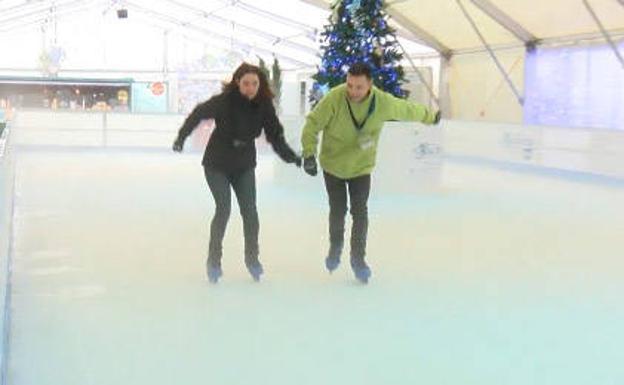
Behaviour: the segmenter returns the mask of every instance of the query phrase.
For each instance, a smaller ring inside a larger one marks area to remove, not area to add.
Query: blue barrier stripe
[[[460,155],[444,155],[443,160],[461,164],[474,165],[499,169],[501,170],[560,179],[568,181],[605,185],[615,187],[624,188],[624,178],[594,173],[583,171],[569,170],[551,167],[496,160],[476,156]]]

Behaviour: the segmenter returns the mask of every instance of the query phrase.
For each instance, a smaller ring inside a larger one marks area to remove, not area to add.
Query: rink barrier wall
[[[443,121],[439,127],[431,127],[409,122],[387,122],[380,140],[378,163],[375,173],[382,174],[389,170],[393,178],[404,176],[395,172],[402,165],[413,171],[442,160],[483,166],[502,167],[524,172],[551,173],[555,175],[569,175],[576,172],[580,176],[599,176],[618,180],[624,178],[624,170],[621,166],[624,146],[624,130],[589,129],[535,126],[469,121]],[[14,139],[16,144],[24,146],[50,146],[128,148],[157,149],[168,150],[186,116],[177,114],[137,114],[106,112],[67,112],[43,110],[23,110],[16,113]],[[286,140],[296,149],[300,148],[299,137],[305,118],[298,116],[282,116],[281,120],[285,128]],[[208,122],[196,130],[185,146],[185,150],[193,148],[201,152],[213,126]]]
[[[558,179],[568,181],[603,185],[613,187],[624,188],[624,168],[620,166],[624,158],[624,131],[569,128],[487,123],[468,121],[443,121],[439,127],[403,122],[389,122],[385,125],[378,148],[377,163],[374,174],[375,191],[379,193],[417,193],[453,184],[453,173],[448,171],[453,166],[472,166],[478,172],[499,171]]]
[[[9,124],[5,128],[0,136],[0,260],[1,264],[0,273],[0,305],[3,311],[1,321],[2,325],[0,360],[0,384],[3,385],[7,384],[7,377],[10,342],[11,314],[11,280],[13,236],[13,229],[15,182],[15,172],[13,150],[11,143],[11,129]]]
[[[17,129],[15,135],[15,142],[20,145],[94,147],[134,147],[155,148],[170,147],[179,128],[185,117],[181,115],[163,114],[142,114],[99,112],[72,112],[41,110],[21,110],[16,113],[14,125]]]
[[[540,126],[518,125],[454,121],[448,125],[440,142],[443,152],[450,157],[463,157],[463,162],[472,159],[487,162],[501,162],[501,164],[511,164],[528,166],[528,170],[542,168],[555,171],[576,172],[580,174],[591,174],[620,179],[624,179],[624,170],[621,166],[623,158],[624,142],[624,131],[618,130],[567,128]]]

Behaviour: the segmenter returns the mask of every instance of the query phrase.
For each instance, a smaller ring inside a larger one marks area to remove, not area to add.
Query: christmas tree
[[[274,94],[274,105],[279,113],[281,109],[280,102],[281,104],[281,90],[282,86],[281,73],[281,68],[278,60],[275,56],[270,72],[267,66],[265,61],[260,57],[258,55],[259,61],[259,67],[266,77],[270,87]]]
[[[366,63],[371,67],[374,83],[377,87],[398,97],[407,97],[407,91],[400,87],[405,82],[403,68],[399,63],[403,56],[395,36],[395,30],[388,25],[384,2],[383,0],[338,0],[331,7],[333,12],[329,19],[329,23],[321,34],[321,64],[318,68],[318,72],[313,76],[314,82],[310,96],[310,100],[314,105],[331,88],[344,82],[348,69],[353,63],[360,62]]]
[[[278,59],[274,57],[271,74],[271,78],[273,89],[275,96],[275,105],[277,106],[278,112],[281,112],[281,93],[282,87],[281,70]]]

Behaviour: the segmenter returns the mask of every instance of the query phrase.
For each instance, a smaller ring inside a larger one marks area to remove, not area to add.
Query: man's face
[[[347,90],[348,96],[350,101],[357,103],[363,101],[367,97],[372,85],[372,80],[367,78],[365,75],[355,75],[347,74]]]
[[[253,73],[248,73],[242,76],[238,82],[239,90],[241,94],[251,100],[257,95],[259,87],[259,79],[257,74]]]

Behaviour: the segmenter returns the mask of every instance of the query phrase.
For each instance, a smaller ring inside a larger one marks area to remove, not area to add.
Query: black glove
[[[287,163],[291,164],[291,163],[296,165],[297,167],[301,167],[302,163],[302,161],[301,157],[294,152],[290,150],[283,158],[283,160]]]
[[[301,167],[302,162],[301,157],[290,148],[282,136],[280,140],[275,140],[272,144],[274,150],[284,162],[289,163],[295,164],[297,167]]]
[[[314,156],[310,156],[306,158],[305,158],[303,163],[304,171],[308,174],[312,176],[316,176],[318,172],[316,160]]]
[[[298,168],[301,167],[302,163],[302,158],[300,156],[296,155],[292,163],[294,163]]]
[[[182,152],[184,143],[184,141],[179,138],[177,138],[174,142],[172,148],[174,152]]]
[[[441,111],[437,111],[434,117],[432,124],[435,125],[439,124],[439,123],[441,119]]]

